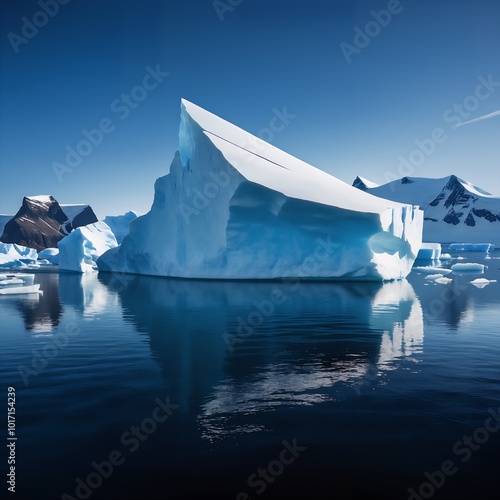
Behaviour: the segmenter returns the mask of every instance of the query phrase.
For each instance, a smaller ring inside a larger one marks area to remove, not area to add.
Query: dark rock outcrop
[[[22,206],[14,217],[6,223],[0,241],[6,243],[14,243],[35,249],[39,251],[48,248],[56,248],[58,242],[67,234],[77,227],[97,222],[97,218],[89,205],[68,205],[72,209],[67,209],[69,216],[52,196],[32,196],[23,198]]]

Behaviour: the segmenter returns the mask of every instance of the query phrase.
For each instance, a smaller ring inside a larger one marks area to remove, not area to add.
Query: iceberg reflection
[[[137,331],[146,333],[153,355],[161,367],[172,400],[180,401],[198,415],[198,423],[205,438],[212,440],[232,433],[253,432],[266,429],[266,424],[255,417],[285,406],[308,406],[345,397],[356,397],[355,387],[373,371],[373,365],[378,369],[377,377],[383,377],[385,371],[395,369],[408,358],[413,359],[422,352],[424,336],[422,310],[411,285],[406,280],[390,283],[342,283],[320,282],[311,283],[195,281],[124,275],[101,273],[98,279],[119,295],[125,320],[134,324]],[[228,348],[228,337],[235,340],[233,349]],[[280,297],[271,307],[271,297]]]
[[[118,299],[117,294],[112,292],[100,282],[96,278],[96,273],[86,273],[82,274],[76,273],[59,273],[59,296],[62,303],[66,308],[70,308],[77,314],[86,318],[91,318],[95,315],[103,312],[118,304]]]
[[[59,324],[63,309],[60,303],[58,293],[58,274],[54,273],[44,273],[35,275],[35,283],[39,283],[43,294],[38,294],[3,296],[4,302],[14,305],[19,312],[24,321],[25,329],[35,336],[40,336],[51,335],[53,331]]]

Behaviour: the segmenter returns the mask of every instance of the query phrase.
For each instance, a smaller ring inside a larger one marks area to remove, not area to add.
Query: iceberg
[[[179,145],[168,174],[156,180],[154,201],[149,213],[131,221],[128,234],[120,246],[108,251],[97,260],[98,270],[174,277],[220,279],[265,279],[298,278],[384,281],[403,278],[408,275],[420,248],[423,224],[423,212],[416,207],[375,197],[351,186],[328,174],[286,153],[188,101],[182,100]]]
[[[485,266],[483,264],[475,263],[458,263],[451,266],[452,271],[456,273],[465,272],[465,273],[472,272],[483,274]]]
[[[133,220],[139,216],[135,211],[130,211],[122,215],[114,216],[107,216],[102,220],[108,225],[115,236],[118,244],[121,244],[124,238],[129,232],[129,223]]]
[[[440,259],[441,255],[442,248],[440,243],[422,243],[422,244],[417,256],[417,260],[436,260]]]
[[[454,243],[449,245],[449,250],[457,252],[483,252],[488,253],[494,251],[495,245],[491,243]]]
[[[449,274],[453,271],[450,269],[443,268],[431,266],[418,266],[413,268],[413,271],[425,274],[440,274],[444,275]]]
[[[496,280],[490,280],[483,278],[479,278],[470,282],[471,284],[477,288],[481,289],[485,287],[491,283],[495,283],[498,281]]]
[[[4,243],[0,243],[0,267],[4,268],[24,266],[27,262],[36,261],[38,256],[37,251],[34,249],[16,244]]]
[[[98,257],[111,248],[116,247],[117,243],[116,239],[111,230],[104,222],[100,221],[95,223],[75,229],[67,236],[58,243],[59,253],[59,269],[62,270],[83,273],[94,271],[96,267],[96,261]]]

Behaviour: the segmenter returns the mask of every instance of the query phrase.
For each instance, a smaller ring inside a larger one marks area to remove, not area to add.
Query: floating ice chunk
[[[453,281],[452,279],[446,277],[442,277],[435,280],[435,283],[443,284],[447,284]]]
[[[483,278],[479,278],[469,282],[473,285],[478,288],[483,288],[491,283],[494,283],[498,281],[496,280],[490,280]]]
[[[441,254],[440,259],[441,260],[453,260],[453,257],[448,253],[443,253],[445,254]]]
[[[12,277],[13,278],[9,278],[1,280],[0,281],[0,287],[2,287],[14,285],[24,284],[24,281],[20,279]]]
[[[456,273],[465,272],[465,273],[470,272],[474,272],[482,274],[484,271],[485,266],[483,264],[475,263],[458,263],[451,266],[452,271]]]
[[[449,269],[437,267],[429,266],[418,266],[411,269],[414,271],[425,274],[440,274],[444,276],[453,272]]]
[[[436,280],[444,276],[443,274],[431,274],[426,276],[425,279],[431,281]]]
[[[487,253],[492,251],[495,249],[495,245],[491,243],[454,243],[449,246],[449,250],[452,251],[478,252],[485,252]]]
[[[423,243],[419,251],[417,256],[417,260],[438,260],[441,256],[441,252],[442,248],[440,243]]]
[[[97,258],[108,250],[117,246],[117,241],[110,228],[104,222],[100,221],[99,222],[78,228],[73,231],[58,243],[59,251],[59,266],[60,270],[74,271],[81,273],[90,272],[95,270]]]

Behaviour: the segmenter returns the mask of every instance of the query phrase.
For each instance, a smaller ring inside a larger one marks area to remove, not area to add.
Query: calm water
[[[45,294],[39,298],[0,297],[1,387],[6,415],[7,386],[16,388],[16,495],[9,495],[4,480],[1,489],[1,498],[42,499],[76,498],[105,499],[367,498],[408,499],[412,487],[420,498],[500,498],[500,432],[491,414],[500,411],[500,282],[479,289],[469,283],[479,275],[454,276],[453,284],[436,284],[413,272],[407,281],[386,284],[206,282],[105,274],[86,276],[52,273],[35,276]],[[482,254],[465,254],[467,260],[488,264],[484,277],[500,281],[500,252],[487,261]],[[8,449],[2,444],[2,478],[5,474]],[[435,485],[423,474],[433,474]]]

